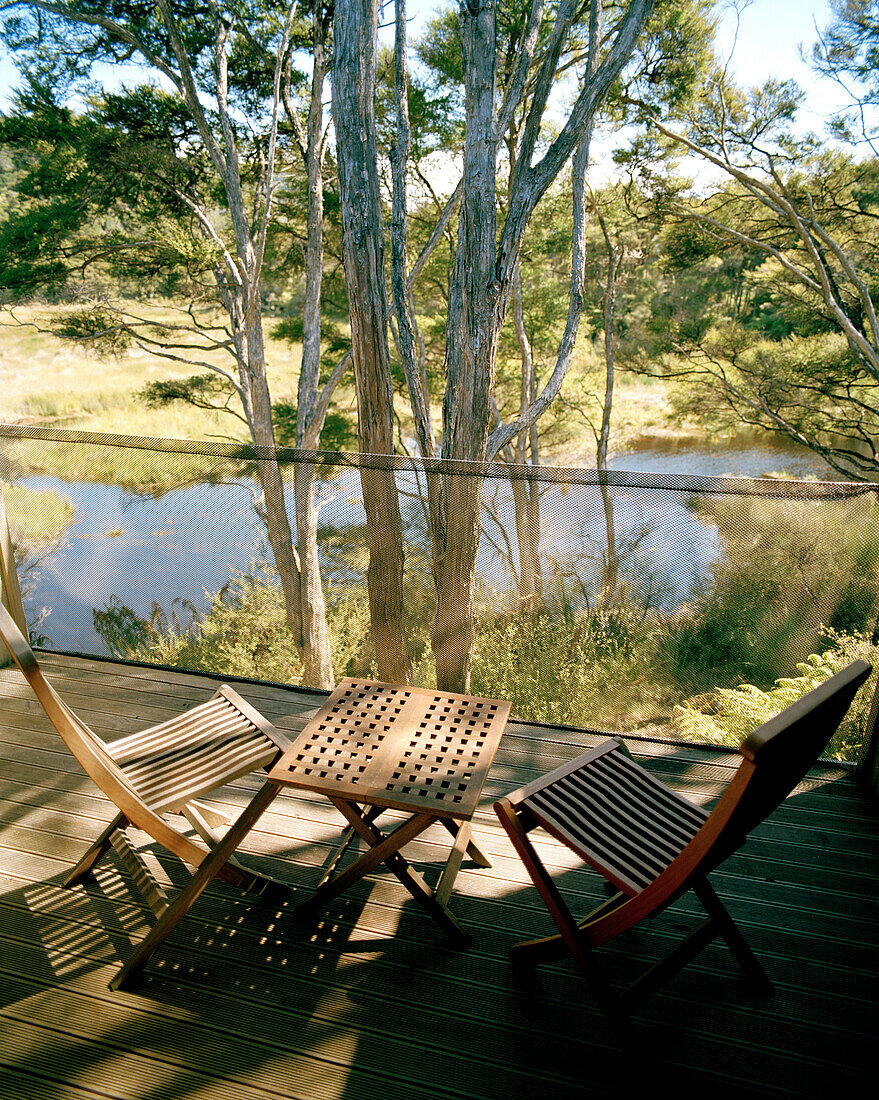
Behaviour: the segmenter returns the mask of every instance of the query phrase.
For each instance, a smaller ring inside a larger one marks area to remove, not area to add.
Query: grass
[[[52,490],[36,491],[23,486],[0,482],[11,535],[13,543],[38,547],[56,542],[73,520],[75,510],[70,500],[61,494]]]
[[[38,422],[85,430],[191,439],[246,438],[244,424],[225,414],[190,408],[147,410],[134,396],[149,381],[174,377],[186,377],[203,369],[172,362],[133,346],[117,356],[97,356],[85,346],[38,331],[31,325],[48,325],[51,315],[75,308],[27,306],[0,315],[0,370],[4,384],[0,396],[0,419],[9,422]],[[271,323],[267,327],[267,355],[271,388],[275,398],[295,395],[301,347],[270,337]],[[172,323],[177,315],[170,305],[137,303],[137,312],[158,323]],[[202,356],[198,356],[228,368],[229,360],[219,354]]]
[[[245,423],[228,414],[179,404],[157,409],[146,408],[136,395],[148,382],[200,373],[205,368],[169,361],[134,346],[117,355],[97,355],[86,346],[61,339],[32,326],[47,327],[51,316],[75,307],[26,306],[0,314],[0,421],[54,426],[92,432],[199,441],[249,442]],[[5,446],[6,455],[29,473],[52,473],[70,480],[102,481],[135,490],[154,491],[195,479],[211,479],[241,472],[197,456],[169,456],[156,452],[25,441]],[[295,400],[302,347],[272,338],[270,321],[266,326],[269,381],[274,399]],[[171,304],[137,304],[136,311],[158,324],[174,322],[177,315]],[[350,390],[339,389],[338,401],[354,410]],[[228,368],[230,363],[218,354],[200,357]]]
[[[0,314],[0,421],[51,425],[87,431],[194,440],[247,440],[245,425],[226,414],[179,405],[156,409],[146,408],[135,396],[150,381],[191,375],[201,370],[132,347],[117,355],[97,355],[86,346],[42,332],[31,326],[47,327],[52,315],[73,311],[75,307],[25,306]],[[665,382],[618,372],[615,397],[614,446],[623,450],[643,436],[670,436],[681,430],[675,424]],[[272,321],[266,324],[267,363],[273,400],[295,400],[302,347],[271,337]],[[586,423],[575,425],[573,418],[558,442],[547,436],[544,462],[594,466],[594,444]],[[71,451],[43,460],[72,478],[114,480],[115,458],[96,464]],[[602,367],[599,357],[587,346],[572,370],[571,387],[584,393],[599,393]],[[141,475],[120,456],[122,467],[119,484],[133,484],[140,475],[146,488],[161,480],[161,459],[152,467],[139,459],[134,465],[143,471]],[[158,323],[172,323],[177,315],[171,304],[136,304],[138,314]],[[352,384],[337,390],[336,405],[356,417]],[[600,418],[597,402],[584,400],[592,418]],[[406,402],[398,399],[398,408],[406,423]],[[26,459],[40,466],[37,456],[31,452]],[[227,368],[229,364],[217,355],[215,361]]]

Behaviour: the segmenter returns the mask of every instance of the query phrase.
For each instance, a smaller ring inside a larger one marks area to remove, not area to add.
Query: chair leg
[[[220,870],[280,790],[280,785],[270,781],[266,781],[220,841],[208,854],[186,885],[181,889],[172,903],[108,985],[111,990],[118,990],[142,971],[155,951],[183,918],[189,909]]]
[[[688,964],[706,946],[721,933],[717,922],[713,915],[708,918],[657,963],[649,969],[620,994],[620,999],[628,1012],[634,1011],[646,998],[660,987],[672,976]]]
[[[227,862],[217,873],[216,877],[245,891],[271,899],[284,897],[289,891],[288,884],[261,873],[255,871],[240,863],[235,856],[231,856]],[[211,849],[221,841],[222,834],[218,833],[216,823],[229,825],[233,819],[213,812],[208,808],[196,802],[192,802],[181,809],[181,813]]]
[[[712,887],[705,878],[694,882],[694,892],[706,910],[717,923],[718,934],[722,936],[736,960],[744,972],[748,981],[757,992],[768,994],[774,991],[774,985],[756,956]]]
[[[568,955],[568,946],[560,933],[515,944],[509,951],[514,960],[531,964],[559,961]],[[577,927],[582,930],[588,924],[614,910],[627,899],[621,892],[615,891],[612,897],[608,898],[578,922]]]
[[[622,1004],[614,993],[606,976],[596,960],[586,937],[580,930],[567,905],[542,863],[514,809],[504,798],[495,804],[495,810],[559,931],[559,936],[515,945],[511,950],[511,957],[516,962],[532,964],[559,957],[562,944],[589,982],[601,1008],[621,1038],[628,1037],[628,1020]],[[608,902],[599,908],[604,909]]]
[[[671,951],[619,996],[627,1011],[631,1011],[672,976],[690,962],[711,942],[719,936],[723,938],[754,988],[764,993],[771,993],[774,986],[710,884],[703,878],[692,883],[694,892],[708,914],[708,918]]]
[[[107,827],[63,880],[62,887],[68,887],[78,884],[86,878],[94,865],[99,861],[108,850],[111,844],[111,838],[117,829],[124,828],[127,823],[124,814],[119,813]]]

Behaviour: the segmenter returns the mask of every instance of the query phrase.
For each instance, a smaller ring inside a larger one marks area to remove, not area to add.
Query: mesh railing
[[[1,425],[0,472],[32,640],[44,648],[314,686],[329,686],[329,676],[382,675],[395,645],[401,644],[414,682],[427,686],[468,672],[471,692],[513,700],[513,713],[523,719],[736,745],[749,728],[857,654],[879,663],[879,484],[657,474],[420,460],[91,434],[33,426]],[[872,684],[834,744],[835,755],[856,760],[863,746]],[[400,605],[387,583],[403,553]],[[271,498],[279,469],[284,493]]]

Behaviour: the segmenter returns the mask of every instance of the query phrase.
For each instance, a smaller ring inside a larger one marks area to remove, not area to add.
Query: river
[[[188,601],[201,611],[208,605],[208,594],[219,590],[229,579],[231,570],[247,571],[251,563],[269,556],[265,533],[254,512],[249,484],[245,481],[197,485],[152,498],[100,483],[68,482],[49,476],[32,476],[21,481],[30,488],[56,490],[75,506],[75,518],[58,547],[23,579],[29,620],[46,610],[39,630],[54,648],[101,654],[107,652],[93,625],[93,609],[102,609],[114,597],[140,615],[148,615],[154,601],[169,613],[174,601]],[[706,574],[722,549],[716,528],[697,517],[687,505],[686,495],[614,490],[618,546],[628,551],[625,568],[653,589],[653,604],[668,607],[677,605]],[[663,441],[615,456],[610,465],[619,470],[761,477],[771,473],[797,478],[834,478],[826,463],[806,451],[762,445],[723,447],[690,446]],[[597,491],[554,485],[545,488],[541,504],[541,549],[548,567],[570,576],[584,577],[599,567],[604,538],[603,515]],[[496,547],[503,549],[513,527],[508,485],[498,482],[497,525],[487,518],[477,564],[481,597],[503,599],[510,586],[510,573]],[[346,471],[339,479],[321,484],[322,522],[339,529],[364,523],[356,471]]]

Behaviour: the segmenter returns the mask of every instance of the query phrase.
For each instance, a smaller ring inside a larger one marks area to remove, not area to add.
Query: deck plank
[[[843,768],[824,764],[714,877],[715,885],[778,984],[774,997],[755,1001],[744,992],[726,952],[715,944],[645,1006],[636,1026],[644,1048],[637,1064],[615,1044],[584,983],[566,964],[544,968],[530,984],[515,980],[506,951],[514,940],[546,931],[546,917],[489,805],[494,797],[551,768],[606,735],[511,721],[473,823],[481,846],[493,863],[484,871],[466,863],[457,880],[453,909],[475,938],[470,951],[453,951],[393,877],[375,872],[308,926],[299,924],[292,909],[311,889],[338,836],[339,820],[325,800],[283,794],[246,841],[245,856],[292,882],[289,897],[271,905],[215,883],[151,962],[137,990],[111,994],[106,984],[131,943],[146,933],[152,916],[127,886],[126,873],[111,856],[87,885],[62,891],[60,879],[114,812],[52,733],[20,675],[7,669],[0,680],[0,1096],[101,1100],[143,1098],[366,1100],[611,1096],[643,1074],[646,1082],[769,1097],[867,1096],[874,1092],[879,949],[879,813]],[[204,700],[216,687],[216,679],[47,653],[42,660],[53,684],[102,735],[116,735]],[[723,789],[736,765],[735,753],[632,739],[629,745],[643,764],[695,801],[710,802]],[[623,981],[666,949],[695,910],[687,900],[607,949],[610,971]],[[326,696],[246,682],[235,687],[280,727],[296,732]],[[602,885],[550,837],[537,842],[569,893],[586,907],[602,896]],[[406,850],[429,874],[444,837],[427,832]],[[252,795],[259,778],[245,777],[218,794],[216,802],[236,810]],[[174,885],[185,879],[184,868],[165,856],[156,865]]]

